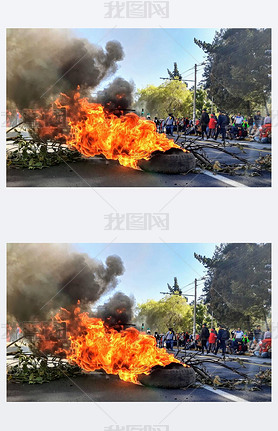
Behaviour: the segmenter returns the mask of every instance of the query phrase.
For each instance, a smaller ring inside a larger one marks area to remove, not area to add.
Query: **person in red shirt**
[[[264,358],[269,358],[271,355],[271,338],[266,338],[260,342],[260,347],[259,351],[254,351],[254,355],[257,356]]]
[[[217,121],[217,120],[214,113],[213,113],[210,118],[208,126],[209,129],[208,134],[208,138],[212,137],[213,138],[214,138],[216,129]]]
[[[262,143],[270,143],[271,131],[271,124],[269,123],[263,125],[260,131],[260,139]]]
[[[217,335],[216,331],[212,328],[211,329],[208,341],[209,343],[208,353],[210,353],[210,352],[214,353],[216,346]]]

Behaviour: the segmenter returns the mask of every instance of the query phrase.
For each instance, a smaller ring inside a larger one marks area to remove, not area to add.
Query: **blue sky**
[[[97,243],[93,244],[73,244],[74,248],[81,252],[87,253],[90,257],[99,259],[104,262],[107,256],[116,254],[122,258],[125,268],[125,273],[119,277],[119,283],[114,292],[120,291],[128,295],[133,295],[138,303],[142,303],[149,299],[160,300],[163,296],[160,292],[167,292],[167,282],[172,286],[174,277],[177,277],[180,288],[183,288],[184,293],[194,294],[194,278],[199,279],[204,276],[206,272],[204,267],[194,257],[194,252],[210,257],[214,254],[215,246],[220,244],[208,243],[204,244],[198,243],[191,244],[169,243],[126,243],[108,244]],[[202,292],[203,280],[198,283],[198,297]],[[101,299],[100,303],[102,303],[114,293],[110,292],[109,294]],[[188,297],[190,302],[194,298]]]
[[[107,41],[112,40],[117,40],[122,44],[125,54],[124,60],[118,63],[119,67],[115,75],[104,80],[100,88],[105,86],[117,76],[120,76],[129,81],[133,80],[137,88],[143,88],[149,84],[155,85],[159,85],[163,82],[159,77],[168,77],[167,68],[173,70],[173,63],[177,62],[179,71],[185,79],[194,79],[194,71],[188,69],[193,68],[195,63],[199,64],[203,62],[205,58],[203,51],[194,43],[194,37],[207,42],[211,42],[215,34],[218,29],[210,28],[192,29],[169,29],[159,28],[153,29],[149,28],[123,29],[119,28],[107,29],[74,29],[74,33],[79,37],[86,38],[91,42],[101,46],[104,48]],[[197,76],[199,82],[202,77],[202,67]],[[192,82],[188,82],[190,88],[193,84]]]

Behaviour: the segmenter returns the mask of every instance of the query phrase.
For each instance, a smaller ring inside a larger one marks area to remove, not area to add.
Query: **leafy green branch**
[[[29,355],[20,353],[18,357],[18,363],[12,366],[8,366],[7,373],[7,377],[8,381],[17,383],[40,384],[66,377],[74,377],[82,374],[82,370],[76,365],[68,364],[70,363],[64,361],[60,358],[55,357],[51,358],[43,356]]]
[[[60,142],[45,142],[41,140],[27,140],[20,134],[13,140],[12,147],[7,152],[7,165],[12,168],[23,169],[21,168],[36,169],[41,169],[59,164],[63,162],[75,162],[81,159],[81,155],[78,151],[72,150],[67,147]]]

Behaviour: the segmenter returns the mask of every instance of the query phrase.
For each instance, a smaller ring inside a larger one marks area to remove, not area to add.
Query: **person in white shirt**
[[[240,114],[242,113],[238,113],[238,114],[235,118],[235,125],[240,126],[241,126],[244,119],[242,115]]]

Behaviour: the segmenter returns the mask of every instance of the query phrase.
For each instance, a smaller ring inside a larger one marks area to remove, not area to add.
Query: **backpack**
[[[223,332],[222,336],[222,340],[228,340],[230,337],[229,331],[226,329],[224,329]]]

